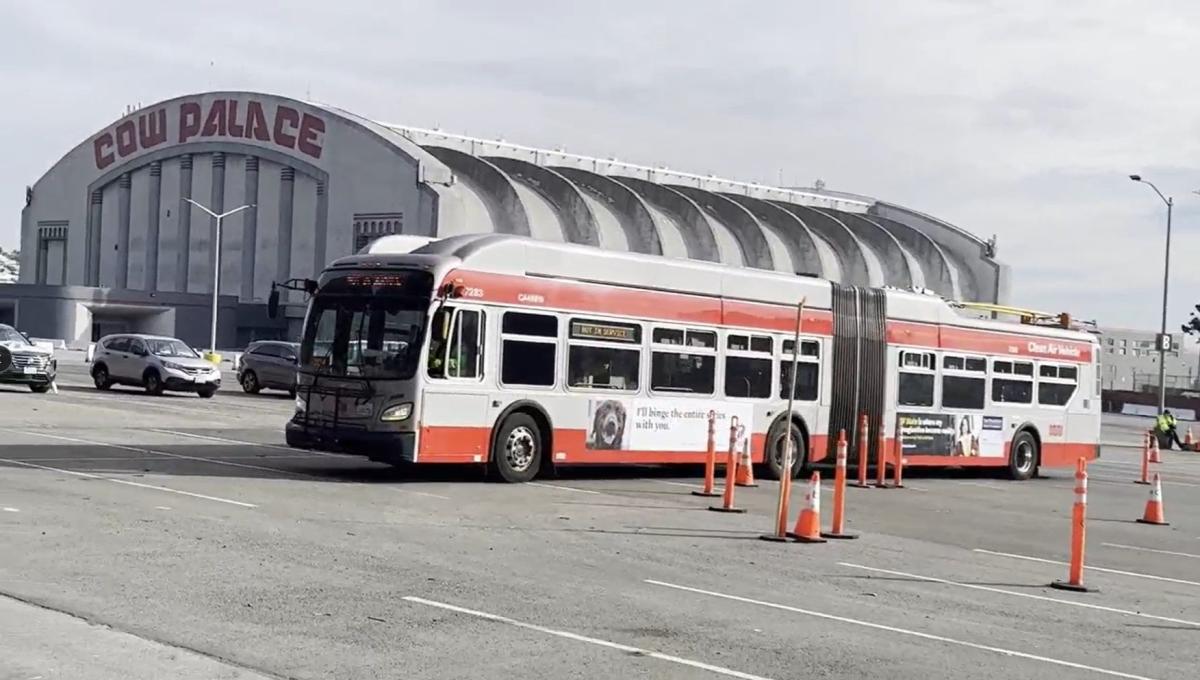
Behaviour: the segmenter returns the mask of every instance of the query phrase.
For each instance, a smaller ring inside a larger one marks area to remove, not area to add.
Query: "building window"
[[[384,236],[403,233],[403,213],[398,212],[394,213],[366,213],[353,215],[354,251],[359,252],[365,248],[372,242]]]
[[[38,222],[35,279],[36,283],[47,285],[65,285],[67,281],[67,254],[68,222],[46,222]]]

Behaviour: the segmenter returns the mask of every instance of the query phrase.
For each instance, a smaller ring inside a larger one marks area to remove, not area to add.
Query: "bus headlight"
[[[407,420],[411,416],[413,404],[408,402],[389,407],[381,413],[380,420],[386,422],[399,422]]]
[[[306,409],[306,402],[304,397],[298,396],[294,399],[294,404],[296,413],[305,413]]]

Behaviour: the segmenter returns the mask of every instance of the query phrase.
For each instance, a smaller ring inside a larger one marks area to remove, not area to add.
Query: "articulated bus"
[[[935,294],[842,285],[810,277],[499,235],[464,235],[412,244],[412,237],[384,237],[358,255],[338,259],[304,288],[311,294],[304,325],[295,412],[285,431],[292,447],[353,454],[396,464],[482,464],[503,481],[524,482],[555,465],[703,463],[710,411],[724,433],[734,417],[747,428],[752,458],[770,478],[781,477],[786,436],[795,445],[793,475],[828,457],[841,430],[855,447],[860,414],[869,418],[869,461],[900,432],[904,458],[909,466],[999,467],[1014,479],[1028,479],[1042,466],[1055,467],[1097,457],[1100,422],[1098,342],[1092,333],[1061,327],[973,318]],[[799,347],[794,338],[798,303],[804,301]],[[794,409],[787,413],[787,390],[794,384]]]

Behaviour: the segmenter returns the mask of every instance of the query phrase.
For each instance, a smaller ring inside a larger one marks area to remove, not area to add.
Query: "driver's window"
[[[144,343],[139,339],[135,339],[131,342],[130,349],[131,353],[138,356],[146,356],[146,349]]]
[[[456,309],[445,305],[435,314],[431,335],[428,358],[428,373],[431,377],[469,379],[478,378],[482,372],[481,362],[484,328],[484,314],[478,310]]]

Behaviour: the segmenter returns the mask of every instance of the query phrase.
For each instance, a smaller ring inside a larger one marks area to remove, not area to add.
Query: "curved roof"
[[[822,277],[847,284],[932,291],[951,299],[1006,302],[1009,269],[994,259],[995,240],[986,241],[956,226],[898,205],[850,193],[775,187],[567,153],[399,125],[378,124],[410,140],[449,166],[458,179],[449,189],[462,205],[482,206],[468,213],[469,225],[445,225],[438,235],[486,232],[526,235],[543,240],[592,245],[614,250],[661,255]]]

